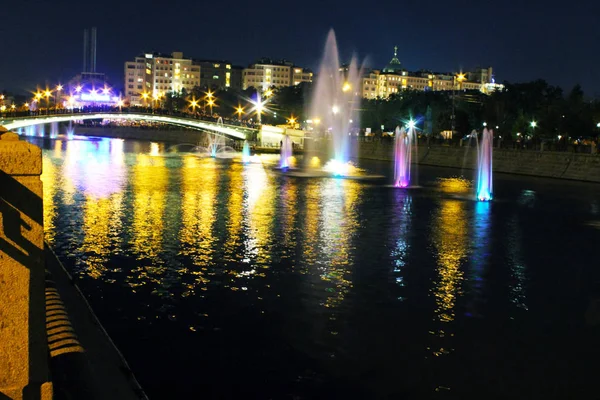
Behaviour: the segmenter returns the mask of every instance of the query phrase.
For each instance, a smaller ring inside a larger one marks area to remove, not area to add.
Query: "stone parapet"
[[[0,127],[0,292],[3,296],[0,305],[0,398],[19,399],[52,399],[52,385],[49,380],[48,359],[45,319],[45,277],[43,252],[44,244],[41,169],[42,162],[41,151],[38,147],[19,140],[17,135]]]

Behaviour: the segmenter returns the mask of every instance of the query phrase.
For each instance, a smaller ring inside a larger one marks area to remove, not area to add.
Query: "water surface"
[[[44,147],[44,210],[46,237],[68,270],[77,277],[81,288],[151,398],[258,398],[263,399],[376,398],[581,398],[596,387],[599,331],[585,324],[585,313],[594,290],[599,289],[600,185],[497,174],[494,203],[474,203],[472,181],[457,178],[458,169],[419,168],[419,189],[405,190],[391,187],[393,171],[389,163],[367,163],[361,166],[390,176],[389,185],[334,179],[305,179],[280,176],[259,165],[245,165],[229,160],[200,159],[192,155],[164,155],[167,144],[110,139],[31,140]]]

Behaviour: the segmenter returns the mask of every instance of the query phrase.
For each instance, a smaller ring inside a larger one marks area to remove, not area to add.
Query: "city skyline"
[[[16,2],[7,12],[6,24],[0,28],[8,39],[3,42],[4,53],[11,62],[1,64],[0,88],[16,91],[25,91],[44,82],[66,81],[81,71],[81,33],[85,27],[98,26],[98,71],[106,73],[113,84],[122,82],[122,63],[133,56],[148,51],[170,52],[180,51],[195,58],[224,59],[245,67],[261,57],[285,59],[314,70],[321,57],[326,36],[331,27],[336,31],[342,58],[348,61],[354,52],[361,59],[367,59],[368,68],[382,68],[390,59],[394,46],[398,45],[398,57],[407,70],[458,71],[493,65],[498,81],[519,82],[542,79],[567,91],[577,83],[581,84],[587,95],[594,97],[600,93],[596,72],[590,67],[600,61],[600,54],[588,51],[589,43],[600,38],[592,22],[600,6],[585,0],[565,18],[564,7],[558,4],[544,2],[544,19],[539,18],[539,7],[535,4],[507,4],[499,9],[487,4],[458,3],[450,6],[445,3],[432,4],[426,9],[416,4],[373,6],[371,12],[357,12],[359,6],[336,7],[333,3],[324,3],[317,9],[309,3],[296,7],[278,7],[266,3],[259,19],[251,18],[253,10],[246,5],[238,5],[234,14],[228,4],[214,4],[209,16],[198,17],[198,12],[204,10],[198,5],[186,5],[187,12],[147,8],[141,16],[137,2],[123,4],[107,0],[100,9],[67,0],[31,7]],[[456,21],[448,18],[449,11],[460,13],[460,20]],[[19,16],[26,16],[27,34],[21,34],[23,23]],[[148,24],[148,29],[143,29],[142,17]],[[336,12],[317,12],[328,9]]]

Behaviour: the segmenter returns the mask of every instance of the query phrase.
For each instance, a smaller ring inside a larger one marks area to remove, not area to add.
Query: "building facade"
[[[256,63],[251,65],[243,70],[242,77],[242,87],[244,90],[251,87],[264,91],[270,88],[276,88],[297,85],[303,82],[312,82],[313,74],[310,70],[296,66],[289,62],[285,61],[276,62],[269,59],[261,59]]]
[[[200,67],[200,86],[205,90],[227,90],[229,89],[242,90],[242,67],[232,65],[231,62],[224,60],[193,60],[193,65]]]
[[[136,57],[134,61],[125,62],[125,96],[131,105],[149,105],[154,99],[161,98],[168,93],[181,93],[183,89],[190,91],[195,87],[200,85],[200,67],[194,65],[191,59],[184,58],[182,52],[173,52],[170,56],[156,53],[149,53]]]
[[[490,91],[491,85],[495,85],[494,90],[499,89],[493,81],[492,68],[479,68],[472,72],[463,74],[443,73],[435,73],[428,71],[409,72],[403,68],[397,57],[397,47],[395,47],[393,59],[381,70],[372,70],[365,73],[362,79],[362,97],[367,98],[386,98],[392,95],[406,90],[429,91],[466,90],[479,90],[485,93]]]

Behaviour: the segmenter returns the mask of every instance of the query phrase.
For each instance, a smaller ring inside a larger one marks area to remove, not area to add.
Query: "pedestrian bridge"
[[[0,117],[0,126],[4,126],[7,130],[12,131],[24,127],[35,125],[82,120],[96,119],[129,120],[144,121],[168,124],[199,130],[205,131],[224,136],[232,139],[247,140],[252,140],[256,135],[259,129],[240,126],[228,125],[218,122],[202,120],[188,117],[156,114],[150,114],[123,112],[92,112],[88,113],[54,114],[38,116],[30,116]]]

